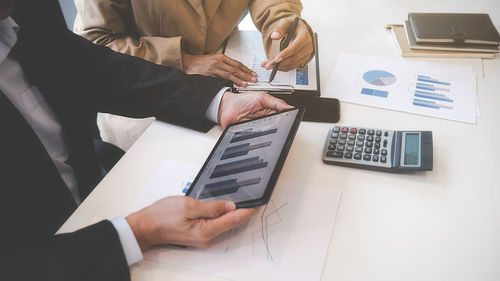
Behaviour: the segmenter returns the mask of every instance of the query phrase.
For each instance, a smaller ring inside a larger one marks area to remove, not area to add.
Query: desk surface
[[[473,125],[357,105],[342,103],[340,124],[397,129],[419,129],[432,130],[434,135],[434,171],[414,174],[390,174],[326,165],[320,160],[324,142],[330,124],[302,122],[281,176],[284,180],[340,189],[344,192],[328,253],[321,280],[500,280],[500,125],[500,58],[492,60],[466,59],[426,59],[432,61],[469,65],[478,72],[477,86],[481,115]],[[500,3],[496,0],[464,1],[448,0],[444,1],[348,0],[331,1],[303,0],[304,10],[303,15],[318,33],[321,59],[321,80],[324,87],[334,66],[338,54],[342,52],[392,57],[399,57],[390,33],[383,28],[387,23],[402,23],[408,12],[489,12],[495,25],[500,28]],[[167,159],[196,163],[204,161],[221,133],[217,126],[206,135],[156,121],[132,147],[118,164],[62,227],[60,231],[71,231],[102,219],[122,215],[157,168]],[[181,269],[147,261],[143,261],[131,268],[133,280],[221,280]],[[181,154],[182,147],[190,147],[191,154]]]

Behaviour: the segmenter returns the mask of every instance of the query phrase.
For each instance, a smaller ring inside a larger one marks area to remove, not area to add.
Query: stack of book
[[[388,28],[391,28],[395,40],[403,57],[467,57],[494,58],[495,54],[499,52],[499,47],[500,37],[488,14],[444,14],[422,13],[410,13],[407,20],[404,25],[389,25]]]

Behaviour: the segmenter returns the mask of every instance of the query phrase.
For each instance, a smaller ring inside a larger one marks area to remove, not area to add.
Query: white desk
[[[321,280],[427,280],[500,280],[500,59],[492,60],[484,60],[484,78],[480,60],[433,59],[433,61],[471,65],[479,72],[477,86],[481,110],[477,125],[472,125],[368,107],[342,103],[340,124],[397,129],[419,129],[432,130],[434,134],[434,171],[415,174],[391,174],[325,165],[320,159],[326,134],[331,125],[302,122],[281,176],[283,179],[344,190],[343,196]],[[402,23],[408,12],[489,12],[496,26],[500,29],[500,4],[499,0],[455,1],[339,0],[335,1],[303,0],[304,8],[303,15],[319,34],[322,85],[325,86],[339,52],[398,57],[391,35],[383,27],[389,23]],[[205,160],[221,132],[218,127],[204,134],[162,123],[155,122],[63,226],[61,231],[71,231],[104,218],[110,218],[124,213],[150,177],[164,160],[171,159],[199,163]],[[181,269],[146,261],[142,261],[131,269],[133,280],[221,280]],[[183,155],[181,148],[188,148],[192,153]]]

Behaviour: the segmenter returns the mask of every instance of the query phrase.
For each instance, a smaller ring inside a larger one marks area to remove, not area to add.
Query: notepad
[[[286,72],[278,71],[275,77],[271,83],[268,82],[271,71],[261,67],[262,62],[268,60],[264,48],[261,33],[255,30],[235,30],[230,36],[225,49],[224,53],[228,56],[241,62],[253,71],[257,73],[257,83],[249,83],[247,87],[242,87],[235,85],[236,90],[240,92],[251,91],[263,91],[289,93],[297,93],[310,94],[315,96],[319,96],[319,80],[318,75],[319,73],[317,65],[318,63],[317,56],[302,70],[293,70]]]

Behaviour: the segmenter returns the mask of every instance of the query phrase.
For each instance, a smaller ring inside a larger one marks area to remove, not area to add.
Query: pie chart
[[[396,81],[396,77],[391,73],[386,71],[380,70],[371,70],[369,71],[368,71],[363,74],[363,78],[367,83],[378,86],[387,86],[395,83]]]

